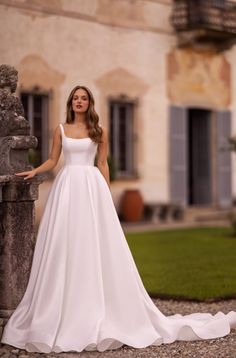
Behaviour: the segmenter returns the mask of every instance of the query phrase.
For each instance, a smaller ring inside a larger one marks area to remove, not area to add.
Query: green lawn
[[[191,229],[171,230],[142,233],[134,233],[126,234],[127,240],[145,287],[151,296],[173,298],[181,298],[201,300],[236,297],[236,238],[233,237],[229,228],[195,228]]]

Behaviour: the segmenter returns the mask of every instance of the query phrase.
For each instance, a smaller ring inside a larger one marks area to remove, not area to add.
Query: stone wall
[[[0,325],[7,320],[20,301],[25,291],[27,285],[30,272],[35,242],[35,211],[34,202],[38,197],[38,185],[42,181],[42,177],[38,176],[25,182],[23,178],[15,176],[15,173],[32,169],[28,161],[28,149],[37,147],[37,139],[29,134],[30,130],[29,123],[24,117],[24,113],[22,105],[18,97],[14,95],[17,84],[17,72],[13,67],[5,65],[0,65]]]

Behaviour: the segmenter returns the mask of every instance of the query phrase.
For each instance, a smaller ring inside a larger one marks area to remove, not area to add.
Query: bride
[[[189,340],[210,339],[227,335],[231,328],[236,328],[236,312],[232,311],[227,314],[220,312],[214,315],[207,313],[197,313],[184,316],[180,315],[165,316],[154,304],[144,287],[122,230],[111,196],[107,159],[108,151],[108,134],[106,129],[99,124],[99,118],[94,108],[94,99],[90,90],[83,86],[76,86],[71,92],[68,99],[66,121],[55,129],[52,149],[48,160],[38,167],[26,172],[15,174],[27,180],[40,173],[53,169],[56,165],[63,150],[65,164],[58,173],[53,183],[39,227],[30,276],[25,294],[4,328],[2,342],[32,352],[59,352],[91,350],[103,351],[120,347],[124,344],[137,348],[170,343],[176,340]]]

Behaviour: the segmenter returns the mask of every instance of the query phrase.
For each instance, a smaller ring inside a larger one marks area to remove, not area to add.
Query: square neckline
[[[69,137],[65,135],[63,124],[60,124],[61,130],[62,128],[62,133],[65,138],[74,140],[78,140],[91,139],[90,137],[76,138]]]

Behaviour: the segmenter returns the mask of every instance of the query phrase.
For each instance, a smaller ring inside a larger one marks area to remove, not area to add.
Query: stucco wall
[[[137,166],[140,179],[116,182],[112,186],[113,198],[117,206],[121,193],[126,187],[140,187],[145,200],[168,200],[167,125],[166,68],[166,56],[175,42],[170,29],[169,20],[170,6],[168,1],[151,1],[143,0],[131,1],[119,1],[95,0],[86,2],[82,1],[56,1],[52,2],[38,1],[12,1],[13,6],[3,6],[4,0],[0,0],[0,21],[1,33],[5,34],[0,44],[1,62],[13,65],[19,70],[19,89],[29,89],[38,84],[42,90],[51,91],[50,124],[50,137],[58,122],[64,122],[65,103],[70,90],[78,83],[87,85],[94,93],[96,100],[96,107],[101,117],[101,121],[106,127],[108,123],[107,102],[107,94],[119,95],[123,93],[130,97],[138,99],[136,111],[137,123],[137,149],[138,161]],[[112,80],[116,75],[116,81]]]
[[[207,73],[209,81],[207,83],[208,99],[216,100],[216,95],[211,95],[211,87],[213,92],[218,91],[216,107],[227,106],[233,110],[233,132],[235,132],[236,91],[235,91],[236,82],[235,60],[235,49],[228,51],[222,56],[217,56],[214,59],[205,54],[205,64],[208,63],[213,70],[211,78],[199,55],[190,51],[188,55],[174,50],[176,41],[168,20],[171,12],[171,0],[12,0],[10,4],[5,0],[0,0],[0,30],[2,35],[0,44],[0,62],[15,66],[19,70],[19,89],[31,89],[34,85],[40,86],[40,89],[50,93],[50,137],[57,123],[65,121],[65,103],[71,89],[77,84],[84,84],[91,88],[96,100],[96,107],[102,122],[106,126],[108,125],[107,99],[109,95],[118,96],[125,93],[129,98],[136,100],[137,167],[139,179],[129,181],[121,180],[112,184],[112,193],[116,207],[119,205],[120,195],[125,188],[139,187],[146,201],[167,201],[169,198],[168,148],[169,148],[168,107],[173,102],[194,104],[200,92],[196,89],[190,94],[191,82],[188,88],[181,85],[181,73],[172,78],[168,77],[175,66],[173,65],[174,60],[178,60],[180,65],[184,58],[183,56],[196,60],[195,73],[192,72],[192,79],[202,78],[203,81]],[[46,196],[48,184],[42,185],[41,204]],[[233,167],[233,189],[236,195],[236,180],[234,174],[236,169],[235,158]],[[231,67],[230,78],[227,78],[227,65]],[[182,78],[187,74],[182,62]],[[232,92],[227,88],[229,82]],[[170,63],[172,61],[173,68],[170,70]]]

